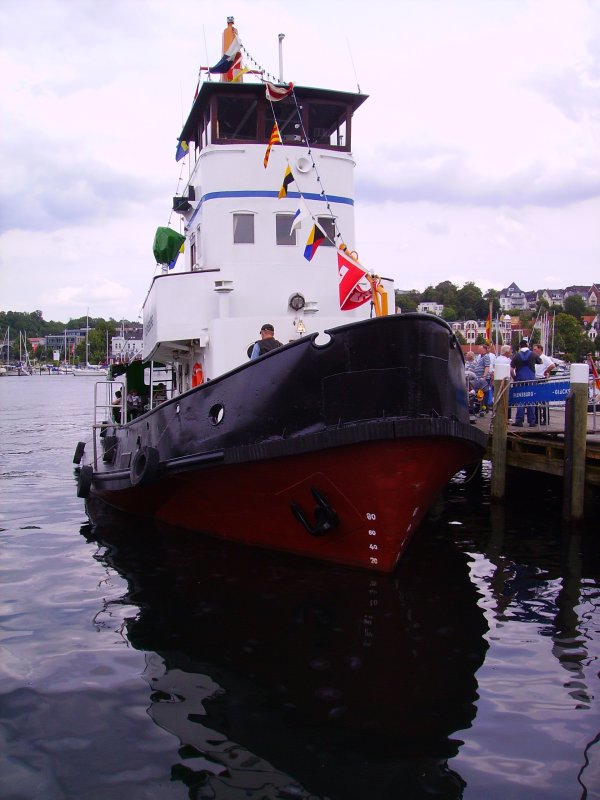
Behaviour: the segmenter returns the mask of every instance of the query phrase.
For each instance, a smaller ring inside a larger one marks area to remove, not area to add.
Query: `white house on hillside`
[[[439,304],[432,301],[428,302],[423,302],[418,304],[417,308],[418,312],[423,313],[428,313],[435,314],[441,316],[444,309],[444,304]]]
[[[500,307],[502,311],[521,310],[528,310],[528,303],[525,291],[522,291],[513,281],[510,286],[502,290],[499,297]]]
[[[112,359],[118,362],[130,362],[137,356],[141,354],[143,343],[141,329],[139,333],[136,333],[114,336],[111,341],[111,355]]]

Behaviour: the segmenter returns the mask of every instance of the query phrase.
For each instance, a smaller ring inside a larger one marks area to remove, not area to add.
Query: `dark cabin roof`
[[[179,137],[183,141],[194,141],[199,122],[209,107],[211,99],[216,95],[223,95],[229,93],[236,94],[241,97],[253,97],[257,99],[265,99],[265,86],[261,83],[231,83],[216,81],[204,81]],[[340,91],[298,86],[294,86],[294,93],[299,102],[306,99],[351,105],[353,113],[367,99],[368,95]]]

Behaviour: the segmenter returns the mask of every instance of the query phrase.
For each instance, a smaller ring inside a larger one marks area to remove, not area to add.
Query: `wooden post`
[[[570,489],[570,503],[568,497],[563,497],[563,510],[569,510],[568,518],[574,520],[582,520],[584,513],[585,465],[586,453],[587,425],[587,413],[589,368],[588,364],[572,364],[570,373],[571,389],[571,401],[573,405],[572,426],[566,426],[565,435],[565,453],[570,453],[570,458],[565,461],[565,492]]]
[[[574,426],[574,399],[571,391],[567,394],[565,406],[564,449],[563,476],[563,490],[562,517],[564,521],[571,521],[571,516],[572,481],[573,479],[573,448],[574,438],[573,434]]]
[[[508,399],[510,375],[510,364],[496,364],[494,371],[494,410],[492,440],[492,462],[491,495],[492,499],[502,499],[505,493],[506,473],[506,458],[508,415]]]

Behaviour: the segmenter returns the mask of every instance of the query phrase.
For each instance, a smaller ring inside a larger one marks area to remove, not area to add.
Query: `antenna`
[[[360,86],[358,80],[358,79],[352,54],[350,47],[350,43],[347,37],[346,36],[346,41],[350,58],[355,77],[357,85],[357,90],[360,95],[361,92]]]
[[[210,64],[208,53],[207,43],[206,36],[206,30],[204,24],[203,26],[203,34],[205,49],[206,60],[205,61],[206,64]],[[211,77],[210,72],[207,72],[207,80],[211,81]],[[199,74],[199,80],[200,78],[200,72]]]

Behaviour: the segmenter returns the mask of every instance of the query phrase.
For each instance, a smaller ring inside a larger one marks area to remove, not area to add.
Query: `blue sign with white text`
[[[542,381],[516,382],[509,387],[509,399],[508,404],[511,406],[526,406],[552,402],[565,402],[570,389],[570,381]]]

